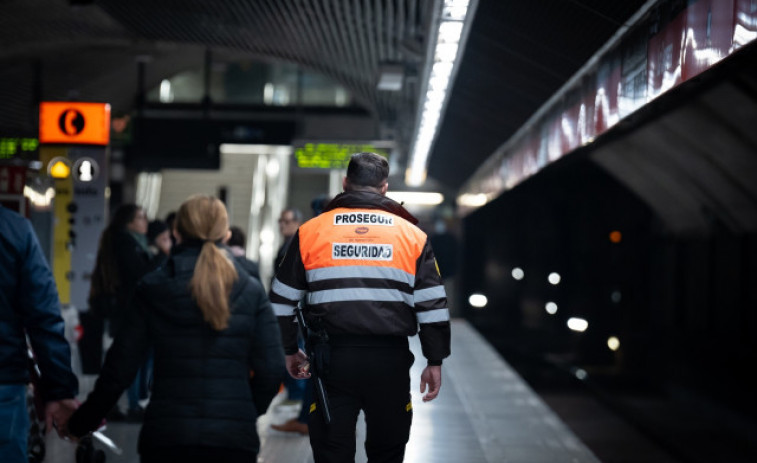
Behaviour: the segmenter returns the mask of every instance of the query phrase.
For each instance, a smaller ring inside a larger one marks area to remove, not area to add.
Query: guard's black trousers
[[[325,425],[318,406],[310,413],[309,426],[310,440],[314,455],[315,463],[339,463],[354,462],[356,447],[356,424],[360,409],[364,411],[366,423],[366,437],[365,448],[369,463],[402,462],[409,437],[412,418],[409,369],[415,358],[408,348],[407,338],[366,337],[362,342],[360,338],[342,339],[332,337],[329,373],[324,382],[330,406],[331,424]]]

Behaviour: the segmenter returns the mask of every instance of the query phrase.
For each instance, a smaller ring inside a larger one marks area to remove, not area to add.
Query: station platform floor
[[[452,355],[444,362],[442,387],[439,397],[430,403],[422,403],[418,379],[425,364],[417,337],[411,338],[411,348],[416,356],[416,361],[410,372],[414,411],[411,435],[405,458],[408,463],[440,463],[455,462],[478,463],[591,463],[599,461],[596,457],[485,340],[479,333],[464,320],[452,320]],[[307,437],[271,430],[270,423],[281,423],[297,415],[297,406],[287,405],[281,393],[257,424],[262,444],[258,462],[307,463],[314,461]],[[106,463],[139,463],[136,449],[139,424],[110,423],[104,432],[122,451],[121,456],[106,448]],[[365,427],[362,417],[358,422],[356,463],[367,462],[363,447]],[[82,399],[91,387],[94,378],[81,378]]]

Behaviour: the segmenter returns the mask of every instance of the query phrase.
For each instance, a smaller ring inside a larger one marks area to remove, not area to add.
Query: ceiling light
[[[451,85],[455,70],[460,57],[459,49],[464,46],[463,32],[470,24],[477,2],[476,0],[445,0],[438,21],[435,40],[431,41],[432,47],[427,55],[425,80],[418,106],[414,139],[406,172],[405,181],[408,186],[420,186],[426,180],[426,169],[431,148],[437,132],[439,123],[448,95],[447,90]]]
[[[377,85],[377,90],[390,91],[398,91],[402,90],[404,77],[404,68],[400,65],[381,65],[379,73],[379,77]]]

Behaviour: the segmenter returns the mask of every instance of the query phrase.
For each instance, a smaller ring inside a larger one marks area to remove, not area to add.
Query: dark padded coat
[[[58,295],[53,275],[44,257],[36,236],[28,220],[0,205],[0,384],[23,384],[29,381],[26,334],[30,340],[42,375],[39,386],[44,401],[51,401],[75,397],[77,393],[77,377],[72,373],[70,347],[64,336],[64,327]]]
[[[151,346],[154,350],[154,385],[140,437],[139,453],[149,453],[151,449],[180,446],[207,446],[258,452],[259,442],[256,430],[256,417],[264,413],[278,390],[285,368],[283,350],[277,323],[264,290],[258,281],[246,275],[237,265],[238,278],[231,293],[231,315],[228,328],[219,332],[212,329],[191,297],[188,287],[201,247],[197,246],[178,246],[165,265],[145,276],[137,286],[131,312],[109,351],[94,390],[68,423],[73,435],[80,436],[96,428],[102,418],[132,381]],[[250,370],[255,372],[250,381]]]

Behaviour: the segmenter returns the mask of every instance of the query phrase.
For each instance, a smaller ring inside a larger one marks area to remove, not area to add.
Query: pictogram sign
[[[82,144],[105,145],[109,144],[110,128],[110,104],[100,103],[57,102],[43,102],[40,106],[40,126],[39,139],[40,143],[55,144]]]

